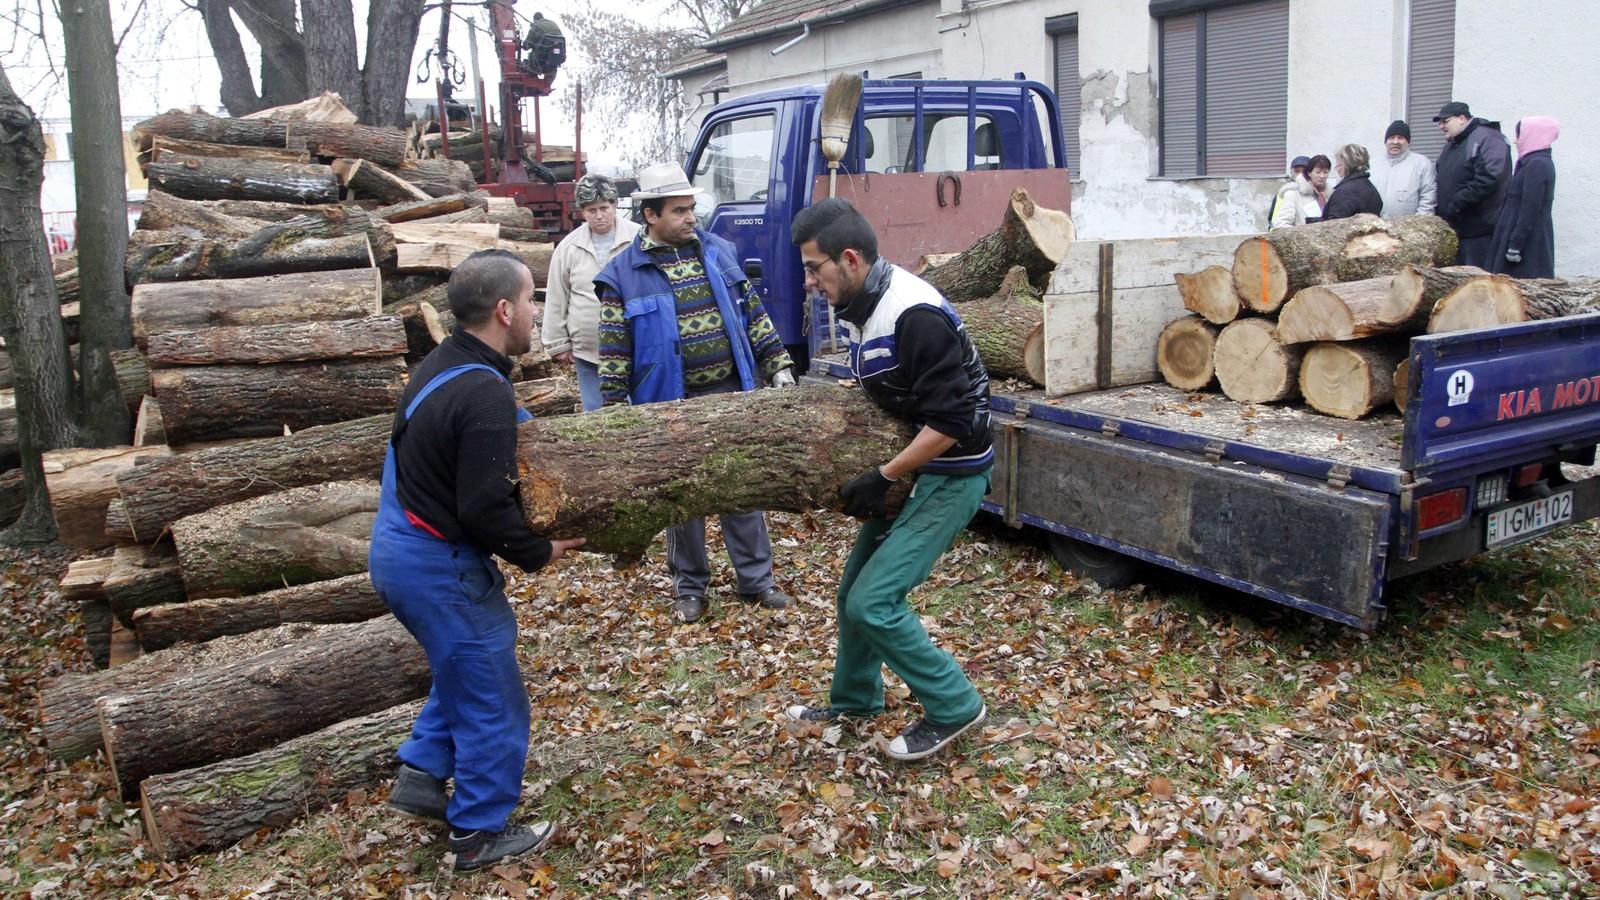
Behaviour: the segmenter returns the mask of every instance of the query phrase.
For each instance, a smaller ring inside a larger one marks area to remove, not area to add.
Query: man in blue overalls
[[[585,542],[581,539],[547,541],[528,530],[518,504],[515,425],[531,417],[517,406],[508,378],[514,356],[529,352],[533,338],[533,280],[524,262],[505,250],[487,250],[472,255],[453,271],[447,292],[457,327],[415,370],[405,391],[392,430],[382,478],[381,504],[370,547],[370,575],[382,601],[425,649],[433,676],[432,688],[409,739],[397,750],[401,765],[388,805],[414,817],[448,822],[456,869],[475,869],[542,848],[554,831],[554,824],[507,825],[519,799],[529,739],[529,702],[515,655],[516,620],[504,594],[504,580],[494,555],[532,572]],[[454,779],[454,794],[446,799],[445,782]]]

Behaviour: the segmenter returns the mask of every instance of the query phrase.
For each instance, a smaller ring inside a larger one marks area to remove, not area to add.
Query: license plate
[[[1573,492],[1569,490],[1546,497],[1498,510],[1488,515],[1486,526],[1486,548],[1493,548],[1532,538],[1562,523],[1571,522],[1573,515]]]

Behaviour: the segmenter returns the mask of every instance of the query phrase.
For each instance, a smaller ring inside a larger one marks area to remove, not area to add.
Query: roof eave
[[[709,51],[723,51],[803,28],[807,25],[816,26],[834,23],[890,8],[918,4],[927,0],[856,0],[846,5],[811,16],[787,22],[775,23],[755,29],[721,38],[714,37],[698,46]]]

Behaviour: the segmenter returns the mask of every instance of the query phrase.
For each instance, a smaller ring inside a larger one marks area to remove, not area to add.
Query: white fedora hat
[[[704,194],[704,190],[691,184],[682,167],[669,163],[662,163],[649,166],[638,173],[638,187],[631,196],[637,200],[644,200],[680,196],[688,196]]]

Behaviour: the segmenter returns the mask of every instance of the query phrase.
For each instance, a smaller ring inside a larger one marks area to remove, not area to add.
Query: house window
[[[765,202],[768,187],[775,130],[775,118],[771,113],[724,121],[716,125],[707,140],[692,177],[693,185],[707,189],[713,205],[743,202]]]
[[[1407,101],[1406,118],[1412,129],[1411,149],[1429,158],[1436,159],[1444,144],[1444,137],[1431,120],[1443,105],[1452,99],[1454,54],[1455,0],[1411,0],[1410,7],[1406,97]]]
[[[1081,178],[1080,164],[1081,82],[1079,70],[1077,14],[1053,17],[1046,20],[1046,33],[1051,37],[1054,62],[1054,88],[1057,98],[1068,166],[1075,177]]]
[[[1159,18],[1160,72],[1160,174],[1167,176],[1277,176],[1286,162],[1289,0],[1266,0],[1262,2],[1223,5]]]

